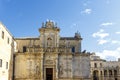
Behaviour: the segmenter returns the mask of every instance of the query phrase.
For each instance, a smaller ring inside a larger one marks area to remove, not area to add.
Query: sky
[[[62,37],[70,37],[74,36],[75,32],[79,31],[83,39],[82,42],[82,51],[85,50],[88,52],[94,52],[99,56],[104,59],[109,60],[107,61],[117,60],[117,58],[120,58],[120,10],[120,0],[0,0],[0,20],[8,29],[12,34],[15,37],[37,37],[40,35],[38,29],[42,26],[42,22],[46,22],[48,20],[52,20],[54,23],[55,21],[61,30],[60,33],[61,38]]]

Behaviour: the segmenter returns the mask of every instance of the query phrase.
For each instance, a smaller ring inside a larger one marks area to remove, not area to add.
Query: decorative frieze
[[[51,65],[55,62],[53,60],[45,60],[45,64]]]

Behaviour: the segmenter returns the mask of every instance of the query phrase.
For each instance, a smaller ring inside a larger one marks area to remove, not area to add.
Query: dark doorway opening
[[[53,80],[53,68],[46,68],[46,80]]]
[[[118,80],[116,77],[115,80]]]
[[[99,75],[97,70],[96,70],[94,71],[93,72],[93,80],[99,80],[98,75]]]
[[[23,52],[24,52],[28,51],[26,50],[26,46],[23,46]]]

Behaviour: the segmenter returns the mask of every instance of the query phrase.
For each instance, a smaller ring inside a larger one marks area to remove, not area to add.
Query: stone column
[[[44,55],[45,54],[41,53],[41,60],[40,58],[41,64],[41,70],[40,68],[41,74],[41,80],[44,80],[44,71],[43,67],[44,63],[43,64],[44,60]]]
[[[104,70],[102,70],[102,80],[104,80]]]
[[[102,71],[98,70],[98,74],[99,80],[101,80],[101,72]]]
[[[112,76],[114,79],[114,68],[112,71]]]
[[[59,65],[58,66],[59,62],[59,60],[58,62],[59,58],[59,56],[60,55],[56,54],[56,79],[58,79],[58,73],[59,69],[58,71]]]
[[[107,79],[109,79],[109,69],[107,69]]]
[[[120,67],[118,67],[117,74],[119,80],[120,78]]]

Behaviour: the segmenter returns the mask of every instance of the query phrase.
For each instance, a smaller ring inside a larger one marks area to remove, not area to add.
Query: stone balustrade
[[[51,47],[53,48],[49,47],[45,48],[41,47],[35,48],[37,47],[33,48],[35,47],[27,47],[27,52],[61,52],[65,53],[68,52],[66,53],[70,52],[71,54],[71,48],[65,48],[55,47]]]

